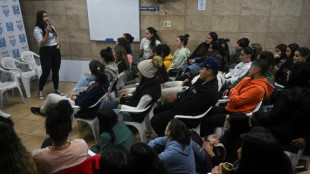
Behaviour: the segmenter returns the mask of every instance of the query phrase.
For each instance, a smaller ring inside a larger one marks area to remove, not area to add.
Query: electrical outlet
[[[171,21],[164,21],[164,27],[171,27]]]

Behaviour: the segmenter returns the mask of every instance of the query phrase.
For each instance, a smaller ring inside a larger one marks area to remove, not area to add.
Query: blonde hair
[[[152,63],[155,68],[159,68],[162,67],[163,63],[162,58],[161,56],[154,56],[152,59]]]

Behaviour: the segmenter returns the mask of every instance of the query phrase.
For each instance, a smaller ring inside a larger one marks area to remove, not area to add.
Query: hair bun
[[[187,39],[190,37],[189,34],[185,34],[184,37]]]
[[[113,51],[111,50],[113,49],[109,46],[105,49],[109,52]]]
[[[152,59],[152,63],[154,67],[158,68],[162,67],[163,61],[162,62],[162,57],[158,56],[154,56]]]

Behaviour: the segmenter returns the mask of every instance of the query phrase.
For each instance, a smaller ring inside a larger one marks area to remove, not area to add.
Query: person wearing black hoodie
[[[218,69],[222,66],[219,60],[212,57],[207,57],[204,61],[200,66],[202,67],[200,71],[200,78],[184,92],[177,93],[174,102],[160,106],[154,109],[154,116],[151,120],[152,127],[156,133],[160,136],[164,136],[164,133],[166,126],[170,120],[174,118],[174,116],[179,114],[186,115],[195,115],[203,113],[207,109],[212,106],[215,105],[218,99],[218,84],[216,76]],[[195,120],[182,120],[188,128],[192,128],[197,126],[200,121],[199,119]]]
[[[290,144],[298,146],[309,145],[310,143],[310,119],[309,115],[310,111],[310,65],[306,63],[297,63],[292,66],[290,71],[286,88],[282,89],[275,90],[270,96],[274,106],[272,110],[269,112],[260,111],[254,114],[254,118],[251,121],[256,120],[261,125],[267,128],[269,128],[276,138],[278,138],[281,144],[289,145]],[[304,140],[299,140],[302,138]]]

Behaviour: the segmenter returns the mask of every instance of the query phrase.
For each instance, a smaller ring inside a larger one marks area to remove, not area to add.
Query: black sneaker
[[[61,92],[57,89],[58,90],[54,90],[54,93],[61,96],[64,96],[64,93]]]
[[[38,115],[44,116],[46,115],[40,112],[40,107],[31,107],[30,109],[33,114]]]

